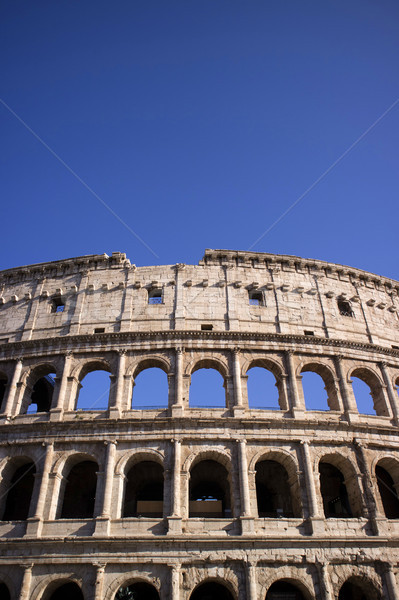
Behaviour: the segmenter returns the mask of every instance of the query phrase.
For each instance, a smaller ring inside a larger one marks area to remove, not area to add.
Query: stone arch
[[[372,398],[375,412],[379,416],[390,416],[390,412],[388,408],[384,393],[385,385],[382,380],[380,374],[375,369],[368,365],[366,367],[358,365],[353,367],[348,371],[347,378],[348,383],[352,385],[352,377],[356,377],[364,382],[370,389],[370,394]]]
[[[303,574],[301,569],[294,567],[291,565],[281,565],[269,570],[266,578],[264,582],[260,587],[261,591],[259,597],[263,600],[266,598],[267,593],[273,584],[282,581],[290,583],[298,588],[306,600],[314,600],[315,596],[314,591],[314,587],[312,577],[310,574]]]
[[[48,412],[52,406],[54,383],[44,381],[47,376],[53,373],[57,376],[57,368],[55,364],[51,362],[45,362],[30,366],[22,375],[20,381],[25,384],[23,396],[21,400],[20,411],[19,409],[20,414],[25,414],[34,397],[34,393],[41,395],[41,403],[38,402],[38,412]],[[40,389],[34,389],[40,386]]]
[[[126,464],[124,476],[124,483],[121,518],[144,516],[142,517],[162,518],[164,511],[164,500],[165,472],[163,464],[151,458],[147,455],[140,460],[135,460]]]
[[[9,384],[10,379],[8,374],[7,374],[6,370],[0,370],[0,410],[4,410],[3,401],[5,402],[7,389]]]
[[[362,493],[359,487],[357,471],[353,463],[349,458],[337,453],[325,453],[319,459],[314,472],[319,473],[319,483],[322,502],[324,506],[324,511],[328,512],[326,503],[327,501],[327,493],[323,493],[323,477],[326,477],[325,481],[328,482],[328,477],[327,468],[322,478],[323,468],[319,465],[330,465],[339,472],[342,476],[340,487],[342,497],[341,499],[343,503],[347,503],[346,507],[342,510],[348,512],[348,517],[363,517],[363,511]],[[334,477],[333,469],[329,476]]]
[[[260,368],[265,370],[273,375],[275,380],[275,384],[278,394],[278,404],[281,410],[288,410],[288,401],[284,381],[287,376],[283,365],[276,360],[269,357],[251,357],[250,359],[246,359],[241,369],[241,376],[248,381],[250,370],[254,368]],[[248,389],[247,392],[248,404],[250,400]]]
[[[158,354],[152,354],[150,355],[137,357],[134,361],[130,364],[126,374],[134,379],[143,371],[150,368],[159,368],[167,374],[165,375],[169,375],[171,368],[171,364],[169,359],[162,355]]]
[[[399,500],[398,496],[399,486],[399,463],[398,459],[391,456],[383,456],[375,459],[372,465],[372,476],[375,482],[378,491],[377,500],[381,512],[387,519],[399,519]]]
[[[70,395],[73,400],[72,410],[97,410],[96,405],[101,400],[108,408],[112,392],[111,382],[115,370],[109,361],[105,359],[96,357],[97,358],[86,358],[77,365],[72,371],[70,379],[75,380],[72,386],[73,390]],[[105,382],[101,382],[101,389],[105,391],[92,403],[91,395],[89,395],[90,403],[88,401],[86,394],[91,394],[94,389],[98,386],[98,379],[93,382],[93,378],[89,377],[89,381],[85,380],[86,376],[90,376],[96,372],[101,373],[104,380],[104,373],[108,373],[110,378],[105,378]],[[104,404],[100,409],[104,410]]]
[[[83,451],[79,452],[75,450],[69,450],[71,451],[62,452],[60,456],[55,461],[51,470],[51,474],[54,476],[65,477],[65,471],[70,469],[69,465],[73,466],[79,462],[85,460],[91,460],[95,462],[102,468],[102,459],[101,455],[97,456],[91,453]]]
[[[338,580],[335,586],[336,599],[340,600],[339,596],[342,588],[347,582],[357,583],[362,590],[367,590],[368,595],[366,595],[367,600],[382,600],[382,586],[381,579],[375,571],[359,566],[354,567],[351,565],[343,565],[339,571],[336,569]]]
[[[117,593],[121,586],[128,586],[137,583],[145,583],[150,585],[154,587],[160,597],[160,590],[161,586],[159,578],[155,577],[151,578],[150,576],[145,573],[139,573],[133,574],[129,573],[125,573],[120,575],[110,583],[105,591],[104,596],[104,600],[114,600]]]
[[[115,472],[118,476],[126,473],[128,469],[138,462],[150,460],[148,461],[158,462],[163,468],[164,466],[165,457],[163,453],[158,450],[151,448],[137,448],[139,449],[132,450],[125,453],[123,455],[118,461],[115,468]]]
[[[2,584],[6,586],[8,590],[10,600],[13,600],[17,598],[17,594],[15,584],[13,579],[6,573],[1,572],[0,577],[0,584]]]
[[[229,370],[227,362],[217,356],[207,356],[194,359],[186,366],[186,377],[185,377],[188,394],[190,408],[201,408],[202,404],[202,397],[205,397],[208,393],[214,403],[206,408],[227,408],[231,405],[232,391],[231,379],[229,375]],[[202,370],[209,370],[209,372],[199,374],[199,382],[197,377],[193,378],[193,375]],[[198,397],[198,390],[201,390],[200,401]],[[205,396],[203,390],[203,386],[206,389]],[[219,376],[223,379],[220,381]],[[216,373],[220,374],[216,377]],[[218,381],[213,380],[218,379]]]
[[[287,477],[287,482],[289,489],[290,498],[292,505],[292,516],[297,518],[302,516],[303,512],[301,497],[301,493],[300,482],[298,474],[299,470],[298,464],[296,458],[288,451],[284,449],[267,449],[267,450],[259,452],[251,458],[249,471],[256,472],[257,465],[263,462],[269,461],[277,463],[285,470]]]
[[[223,450],[212,448],[211,447],[206,449],[201,449],[198,453],[192,452],[185,460],[182,466],[182,472],[188,473],[196,463],[206,459],[214,460],[218,462],[224,466],[229,472],[231,468],[231,458],[230,454]]]
[[[297,369],[297,376],[301,376],[302,373],[309,372],[315,373],[320,376],[323,381],[327,395],[327,402],[330,410],[338,411],[342,409],[339,402],[337,390],[337,378],[331,366],[323,362],[310,360],[302,360]]]
[[[273,593],[273,589],[280,585],[282,586],[289,587],[288,589],[293,592],[297,592],[295,595],[295,600],[309,600],[313,597],[309,593],[307,588],[302,582],[292,578],[286,578],[282,579],[279,579],[272,583],[268,590],[266,594],[266,600],[273,600],[281,597],[281,587],[275,596]],[[290,596],[291,599],[291,593]]]
[[[195,587],[190,591],[189,600],[201,600],[201,588],[204,587],[207,591],[207,598],[214,600],[220,599],[221,600],[236,600],[237,596],[236,590],[230,581],[217,577],[207,577],[195,585]],[[213,596],[209,594],[209,593],[213,586],[215,591]]]
[[[230,376],[229,369],[227,360],[219,356],[215,356],[209,355],[210,356],[195,357],[190,361],[186,365],[185,371],[185,375],[191,376],[194,373],[200,369],[204,368],[209,369],[214,369],[219,372],[225,381]]]
[[[103,358],[95,357],[97,358],[87,358],[80,360],[78,364],[72,369],[71,376],[81,381],[82,381],[85,376],[90,373],[99,370],[105,371],[111,374],[113,370],[111,364],[107,359]]]
[[[234,508],[234,504],[232,474],[231,464],[224,453],[216,452],[212,450],[205,450],[196,455],[194,460],[191,461],[188,474],[188,484],[187,489],[189,504],[189,516],[211,517],[210,511],[215,511],[215,517],[219,517],[229,518]]]
[[[54,574],[48,575],[38,581],[31,592],[31,600],[50,600],[53,593],[60,587],[65,584],[74,583],[82,590],[82,580],[73,574],[61,574],[58,573]]]
[[[0,519],[4,521],[22,520],[26,520],[30,514],[35,476],[37,470],[35,462],[32,458],[26,455],[19,455],[7,459],[2,470],[0,488]]]

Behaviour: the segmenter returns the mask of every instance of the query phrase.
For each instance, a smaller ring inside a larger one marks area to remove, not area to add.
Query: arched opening
[[[248,377],[247,383],[248,397],[248,402],[249,408],[256,409],[278,410],[281,408],[279,402],[279,392],[276,379],[273,373],[265,368],[256,366],[249,368],[247,373]]]
[[[97,483],[97,477],[98,465],[95,461],[84,460],[74,465],[70,470],[66,482],[60,518],[71,519],[88,519],[93,518]]]
[[[266,600],[305,600],[305,597],[301,591],[294,585],[288,582],[284,581],[277,581],[270,587],[268,591],[266,596]]]
[[[301,373],[302,377],[302,385],[306,409],[311,410],[326,411],[330,410],[328,402],[328,396],[323,378],[318,374],[312,371],[304,371]]]
[[[389,472],[380,465],[376,465],[375,471],[379,492],[385,515],[387,519],[399,519],[399,500],[393,479]]]
[[[338,299],[337,304],[338,304],[338,308],[340,315],[347,317],[354,317],[354,313],[350,302],[346,300],[342,299]]]
[[[22,413],[30,414],[46,412],[50,411],[52,405],[52,401],[55,384],[55,378],[56,374],[54,372],[50,372],[36,380],[35,384],[33,386],[31,394],[26,407],[26,411],[22,410]]]
[[[285,468],[279,462],[272,460],[261,460],[256,465],[256,492],[259,518],[268,517],[274,518],[279,517],[285,517],[289,518],[294,516],[290,487],[288,481],[288,474]]]
[[[341,588],[339,593],[338,600],[381,600],[381,597],[370,581],[365,582],[361,581],[357,578],[352,578],[345,582]]]
[[[228,473],[225,467],[215,460],[202,460],[195,465],[190,472],[189,513],[189,517],[222,518],[227,518],[231,517],[230,485],[228,479]]]
[[[220,583],[213,581],[208,581],[199,585],[192,593],[189,600],[234,600],[234,597],[226,586]]]
[[[123,517],[136,517],[140,516],[144,517],[161,518],[163,514],[164,473],[161,465],[153,461],[146,460],[137,463],[128,471],[126,479],[124,500],[122,513]]]
[[[83,594],[78,584],[74,582],[68,582],[56,588],[49,598],[49,600],[84,600]]]
[[[8,380],[6,376],[2,374],[0,374],[0,409],[4,411],[3,402],[7,386],[7,384]]]
[[[82,377],[76,403],[76,410],[81,410],[85,411],[94,410],[106,410],[108,407],[110,391],[110,373],[102,369],[96,369],[89,372]]]
[[[205,367],[199,369],[192,373],[191,378],[189,396],[189,406],[193,408],[225,408],[227,404],[224,380],[222,376],[216,369]]]
[[[0,599],[3,600],[10,600],[11,598],[10,593],[6,584],[2,583],[0,583]]]
[[[382,383],[374,372],[366,368],[360,367],[351,372],[351,377],[353,390],[359,413],[368,415],[389,416],[389,411],[385,400]]]
[[[351,376],[352,386],[357,406],[359,413],[369,415],[375,415],[378,413],[375,409],[374,402],[370,386],[357,376]]]
[[[2,518],[3,521],[9,521],[26,520],[29,515],[29,511],[34,484],[36,469],[33,462],[26,462],[15,469],[11,477],[5,477],[5,483],[7,492],[4,510]]]
[[[115,596],[115,600],[161,600],[158,592],[154,586],[146,582],[137,582],[127,586],[123,586],[119,588]]]
[[[320,483],[320,487],[323,503],[324,512],[326,518],[349,518],[353,516],[349,502],[348,494],[343,475],[339,469],[330,463],[320,461],[319,465]]]
[[[160,367],[151,367],[143,370],[136,376],[134,383],[134,390],[132,398],[132,409],[168,408],[168,381],[166,373]]]

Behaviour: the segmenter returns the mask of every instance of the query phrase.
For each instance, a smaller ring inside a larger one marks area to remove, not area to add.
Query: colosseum
[[[399,396],[399,282],[354,268],[291,256],[227,250],[207,250],[198,265],[136,266],[122,253],[91,255],[1,271],[0,458],[0,600],[399,600]],[[106,372],[106,394],[92,394],[90,403],[81,401],[98,372]],[[154,377],[163,382],[164,394],[149,392]],[[358,400],[361,387],[367,390],[367,402]],[[310,381],[320,392],[309,394]]]

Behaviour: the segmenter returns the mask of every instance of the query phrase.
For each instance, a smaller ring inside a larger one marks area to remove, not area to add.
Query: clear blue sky
[[[303,0],[229,0],[144,1],[2,0],[0,7],[1,97],[152,249],[156,257],[97,201],[97,199],[0,103],[2,230],[1,268],[94,253],[125,251],[135,264],[197,263],[206,247],[246,250],[399,96],[399,3],[395,0]],[[399,279],[397,248],[399,171],[398,166],[399,103],[253,250],[312,257],[355,266]]]

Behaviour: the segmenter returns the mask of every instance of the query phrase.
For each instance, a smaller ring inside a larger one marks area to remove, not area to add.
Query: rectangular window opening
[[[392,345],[392,349],[399,350],[399,346],[395,345]]]
[[[154,305],[155,304],[162,304],[162,290],[160,289],[154,289],[149,291],[148,296],[148,304]]]
[[[201,324],[201,330],[204,331],[212,331],[213,329],[213,325],[211,324]]]
[[[99,333],[103,333],[105,332],[105,328],[95,328],[94,331],[95,334]]]
[[[52,299],[51,304],[51,312],[56,313],[60,313],[64,312],[65,307],[65,303],[61,297],[56,297]]]
[[[304,330],[304,335],[309,336],[314,336],[314,332],[309,330]]]
[[[264,305],[263,296],[262,292],[258,291],[249,291],[249,304],[253,306],[262,306]]]

